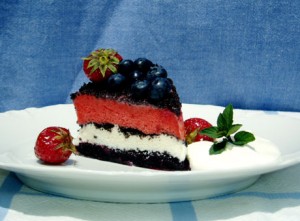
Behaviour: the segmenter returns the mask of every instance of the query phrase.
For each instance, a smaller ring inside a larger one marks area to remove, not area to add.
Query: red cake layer
[[[100,124],[105,123],[116,124],[122,127],[133,128],[137,129],[146,134],[159,134],[163,133],[176,136],[179,139],[184,140],[184,127],[182,115],[178,116],[166,109],[162,109],[147,105],[138,105],[120,102],[114,100],[102,98],[96,98],[95,96],[85,95],[79,95],[73,100],[77,114],[78,121],[77,122],[80,126],[91,122]]]

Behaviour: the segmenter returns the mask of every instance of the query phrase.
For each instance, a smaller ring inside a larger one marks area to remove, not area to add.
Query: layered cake
[[[86,83],[76,92],[71,95],[77,115],[77,122],[80,126],[77,137],[73,141],[80,155],[106,161],[160,170],[190,170],[187,158],[187,149],[185,138],[184,124],[181,109],[181,103],[175,87],[165,68],[145,58],[139,58],[134,60],[124,59],[115,51],[111,49],[98,49],[85,58],[83,64],[84,71],[90,82]]]

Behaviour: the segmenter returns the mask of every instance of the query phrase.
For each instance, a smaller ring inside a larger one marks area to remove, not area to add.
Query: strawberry
[[[122,56],[112,49],[98,49],[94,51],[90,53],[90,55],[84,58],[83,59],[83,69],[87,77],[93,82],[100,82],[103,80],[108,78],[113,74],[117,73],[119,64],[122,60]]]
[[[75,146],[72,143],[72,137],[70,134],[69,130],[61,127],[48,127],[41,131],[37,138],[34,149],[36,157],[45,163],[50,164],[60,164],[68,160],[73,151],[75,154],[76,152]]]
[[[205,135],[203,135],[199,134],[199,132],[206,128],[212,127],[212,125],[207,121],[201,118],[191,118],[184,121],[185,133],[185,137],[188,144],[192,144],[191,143],[203,140],[210,141],[214,141],[214,139]]]

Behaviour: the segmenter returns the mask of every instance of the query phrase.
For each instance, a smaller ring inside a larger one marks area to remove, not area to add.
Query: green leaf
[[[117,69],[114,65],[110,64],[109,63],[108,67],[113,73],[117,73]]]
[[[96,51],[91,52],[92,57],[99,57],[100,55],[98,50],[94,50]]]
[[[231,136],[229,135],[233,134],[239,130],[242,126],[241,124],[236,124],[232,125],[230,129],[228,131],[226,135],[227,136]]]
[[[220,131],[226,130],[227,132],[227,122],[223,114],[219,114],[218,118],[217,119],[217,126]]]
[[[237,133],[234,136],[234,141],[232,143],[235,145],[242,146],[246,144],[255,140],[255,136],[251,133],[246,131],[241,131]]]
[[[224,150],[225,152],[227,141],[227,139],[224,139],[220,142],[214,143],[211,147],[209,151],[210,156],[211,155],[214,155],[222,153]]]
[[[100,70],[100,71],[103,77],[105,77],[105,74],[107,69],[107,65],[101,65],[99,66]]]
[[[227,130],[228,130],[232,127],[233,121],[233,107],[230,103],[228,106],[227,105],[223,112],[223,116],[226,122]]]
[[[227,133],[223,131],[219,131],[218,127],[213,126],[213,127],[206,128],[200,131],[199,134],[208,136],[215,139],[215,138],[219,138],[225,136],[223,135]]]
[[[115,57],[111,57],[110,59],[111,63],[115,64],[119,64],[120,63],[119,59]]]
[[[223,136],[223,140],[219,142],[215,142],[211,147],[209,151],[209,155],[219,154],[223,152],[226,148],[227,141],[233,144],[238,146],[242,146],[246,144],[255,140],[255,138],[253,134],[245,131],[236,132],[242,127],[242,124],[233,124],[233,107],[230,103],[224,110],[223,112],[219,114],[217,121],[217,126],[212,126],[214,127],[207,128],[199,132],[199,134],[205,135],[215,139],[218,138],[222,138]],[[230,135],[235,134],[233,137]]]

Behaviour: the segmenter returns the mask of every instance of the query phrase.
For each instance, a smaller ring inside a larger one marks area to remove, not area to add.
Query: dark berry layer
[[[125,151],[117,149],[112,149],[106,146],[100,146],[92,144],[86,143],[80,143],[76,148],[81,155],[92,158],[100,160],[113,162],[132,166],[136,166],[148,168],[152,169],[165,170],[171,170],[169,171],[178,170],[190,170],[189,163],[187,159],[183,162],[179,162],[179,159],[171,156],[167,153],[154,152],[142,151],[134,151],[136,150]]]
[[[181,114],[181,105],[179,97],[176,91],[176,88],[172,85],[171,92],[166,95],[166,97],[161,100],[157,101],[149,99],[144,98],[140,98],[133,95],[129,89],[124,88],[124,90],[108,90],[107,84],[101,83],[94,83],[90,82],[85,84],[80,88],[78,92],[71,94],[71,99],[75,99],[77,96],[85,94],[88,95],[92,95],[98,98],[105,98],[119,101],[120,102],[125,102],[134,104],[139,105],[152,105],[159,108],[166,109],[170,110],[178,116]]]

